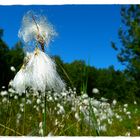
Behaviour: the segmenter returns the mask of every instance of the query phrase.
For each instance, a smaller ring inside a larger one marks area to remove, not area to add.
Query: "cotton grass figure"
[[[65,86],[64,82],[61,79],[58,74],[56,70],[56,67],[54,61],[47,55],[43,52],[37,48],[36,48],[34,52],[32,53],[30,53],[30,57],[28,56],[25,57],[25,62],[19,71],[16,75],[13,81],[13,86],[18,93],[24,93],[26,88],[31,88],[35,91],[38,91],[45,92],[45,90],[53,90],[57,92],[58,92],[62,91]],[[28,59],[30,60],[26,60],[26,59]],[[26,62],[27,61],[29,62]]]
[[[19,35],[25,43],[29,43],[30,44],[35,41],[36,43],[34,51],[30,53],[26,51],[26,56],[24,60],[24,63],[22,67],[15,77],[13,81],[13,86],[16,90],[18,92],[24,92],[27,87],[29,87],[36,91],[46,92],[44,91],[46,90],[53,90],[59,92],[64,88],[65,88],[65,84],[64,83],[59,76],[56,70],[56,66],[54,61],[46,54],[44,52],[44,48],[45,44],[47,46],[54,35],[56,34],[54,30],[50,24],[49,24],[44,16],[40,16],[38,15],[34,16],[32,12],[30,10],[23,18],[21,29],[19,31]],[[41,46],[42,52],[38,47]],[[36,16],[37,20],[35,18]]]
[[[16,75],[13,81],[13,86],[15,90],[19,93],[24,93],[26,94],[26,89],[29,88],[33,89],[34,92],[39,91],[45,95],[44,98],[44,110],[43,117],[44,123],[43,132],[44,136],[46,132],[46,94],[44,94],[46,90],[52,90],[58,92],[62,91],[65,87],[65,83],[62,81],[57,72],[55,63],[48,55],[44,53],[45,51],[45,46],[48,46],[49,42],[51,41],[53,36],[57,34],[55,32],[52,27],[48,22],[44,16],[36,15],[33,14],[33,12],[29,11],[23,18],[21,29],[19,31],[19,36],[23,41],[25,45],[33,45],[32,48],[33,51],[29,53],[26,49],[26,58],[25,56],[23,65],[19,71]],[[25,96],[25,104],[26,102],[26,95]],[[25,114],[25,110],[24,109],[24,114]],[[24,121],[25,119],[25,115],[24,116]]]

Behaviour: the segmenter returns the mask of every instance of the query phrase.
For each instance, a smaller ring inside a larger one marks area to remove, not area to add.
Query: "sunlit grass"
[[[0,95],[0,135],[7,136],[5,135],[21,136],[19,135],[38,136],[46,135],[65,136],[95,136],[99,135],[104,136],[123,136],[127,135],[136,136],[140,135],[139,125],[140,127],[140,120],[139,122],[140,115],[139,104],[132,104],[124,105],[117,102],[114,106],[111,102],[110,104],[106,101],[99,101],[93,98],[89,98],[87,94],[84,94],[80,96],[76,96],[76,90],[71,90],[71,89],[60,93],[52,92],[46,92],[46,115],[44,115],[44,111],[45,101],[41,93],[27,93],[25,99],[25,94],[19,95],[15,93],[7,92],[7,95]],[[44,126],[44,121],[45,123],[45,129]]]

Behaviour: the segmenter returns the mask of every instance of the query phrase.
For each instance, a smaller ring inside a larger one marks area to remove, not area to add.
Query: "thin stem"
[[[47,112],[46,108],[46,104],[47,98],[46,100],[46,95],[45,93],[44,104],[44,131],[43,129],[44,133],[44,137],[46,133],[46,116]]]
[[[45,43],[43,38],[40,33],[38,24],[37,23],[33,14],[32,13],[32,18],[37,28],[38,33],[37,34],[37,40],[40,45],[43,52],[46,51],[44,49],[44,45]]]
[[[74,88],[73,83],[65,70],[59,62],[58,63],[58,64],[66,76],[68,80],[69,80],[71,85],[72,85],[72,88],[73,86]]]
[[[6,126],[2,124],[0,124],[0,126],[6,129],[12,131],[10,132],[14,132],[19,135],[22,136],[22,134]]]
[[[91,104],[91,99],[89,102],[90,108],[89,112],[90,110],[90,115],[92,119],[92,123],[94,126],[96,133],[97,136],[100,136],[99,129],[98,130],[97,120],[93,109]]]
[[[32,13],[32,18],[37,28],[37,29],[39,33],[39,28],[35,19],[34,15]]]
[[[26,89],[25,91],[25,96],[24,100],[25,98],[24,105],[24,114],[23,127],[23,135],[25,135],[25,126],[26,114]]]

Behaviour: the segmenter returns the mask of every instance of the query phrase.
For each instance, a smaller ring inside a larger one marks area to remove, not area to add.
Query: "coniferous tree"
[[[126,65],[127,69],[131,75],[132,76],[136,79],[135,80],[139,81],[140,77],[140,5],[132,5],[128,6],[122,7],[121,11],[122,25],[119,30],[118,32],[119,38],[121,42],[122,46],[121,47],[117,47],[112,41],[112,46],[117,52],[118,50],[118,56],[117,54],[118,59],[122,64]]]

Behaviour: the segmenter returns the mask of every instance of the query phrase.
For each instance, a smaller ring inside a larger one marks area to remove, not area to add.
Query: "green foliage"
[[[3,29],[0,29],[0,40],[2,38],[3,34]]]
[[[140,91],[139,85],[140,83],[140,44],[140,5],[130,5],[128,6],[123,6],[121,10],[122,25],[119,30],[118,32],[119,38],[121,42],[122,46],[121,47],[117,47],[112,41],[112,46],[118,53],[117,57],[120,62],[125,65],[126,65],[127,69],[125,72],[127,76],[128,77],[132,80],[131,81],[130,83],[127,83],[126,89],[130,92],[133,92],[130,94],[134,94],[133,97],[136,95],[138,97],[140,97],[139,93]],[[131,86],[134,85],[134,87],[130,89],[129,90],[129,85]]]
[[[86,79],[86,75],[85,71],[86,65],[84,61],[78,60],[80,61],[76,60],[71,63],[70,64],[66,63],[64,67],[65,67],[66,71],[70,78],[74,87],[76,87],[77,90],[80,95],[81,88],[82,90],[83,88],[83,82],[84,84]]]
[[[63,71],[61,66],[60,68],[60,65],[56,65],[59,67],[57,68],[59,73],[66,83],[68,87],[72,85],[77,89],[77,94],[80,95],[81,93],[81,91],[87,92],[89,96],[99,98],[103,97],[108,98],[111,102],[114,98],[115,99],[121,102],[125,102],[126,100],[130,102],[132,102],[135,100],[137,92],[138,92],[138,87],[136,81],[133,79],[128,77],[127,72],[128,71],[120,71],[118,70],[116,71],[113,66],[108,67],[110,68],[103,69],[99,69],[89,66],[86,65],[84,61],[78,60],[80,61],[77,60],[71,63],[63,63],[63,62],[59,57],[55,56],[55,60],[57,64],[60,63],[64,70],[65,70],[65,74]],[[93,88],[98,88],[100,92],[100,94],[98,95],[93,94],[92,91]],[[68,79],[67,77],[68,74]],[[71,83],[72,80],[72,84]]]
[[[112,42],[112,46],[117,52],[118,50],[118,56],[117,54],[118,59],[121,63],[126,65],[130,76],[133,76],[137,82],[139,82],[140,76],[140,5],[132,5],[128,6],[122,7],[121,12],[122,21],[123,25],[120,28],[118,32],[119,38],[122,44],[122,46],[120,47],[116,47],[114,42],[113,44]]]
[[[9,48],[5,42],[4,42],[2,38],[3,32],[2,28],[0,31],[0,78],[1,76],[0,81],[0,89],[2,86],[6,86],[7,87],[10,80],[13,78],[14,74],[10,69],[11,66],[14,66],[16,69],[17,70],[19,69],[22,63],[23,59],[23,51],[21,47],[22,47],[22,45],[19,41],[13,48],[9,49]]]
[[[35,101],[40,98],[31,95],[30,93],[26,100],[33,102],[30,104],[25,103],[25,101],[23,97],[18,96],[18,99],[16,99],[12,98],[17,94],[13,93],[13,97],[8,98],[6,97],[0,97],[0,135],[3,136],[41,136],[39,132],[40,128],[39,125],[43,120],[42,114],[42,110],[38,104]],[[78,121],[75,117],[75,112],[71,110],[71,106],[70,106],[64,102],[57,100],[59,101],[51,101],[47,100],[46,112],[46,128],[47,126],[46,132],[46,136],[50,133],[52,133],[54,137],[55,136],[97,136],[94,127],[89,125],[88,123],[84,121],[84,117],[81,112],[77,109],[80,119],[80,121]],[[100,136],[125,136],[127,132],[131,132],[131,136],[140,136],[140,132],[137,128],[140,124],[140,114],[139,105],[129,104],[126,110],[131,113],[131,117],[130,119],[124,110],[124,105],[119,103],[117,103],[117,105],[112,108],[114,113],[116,114],[112,118],[112,124],[109,124],[108,121],[109,118],[106,118],[101,126],[106,123],[107,131],[100,131]],[[56,106],[57,108],[57,103],[59,103],[63,106],[65,110],[65,114],[58,114],[56,109],[55,111]],[[95,122],[94,118],[94,114],[92,106],[91,106],[89,110],[89,113],[92,119],[93,116],[93,120],[88,120]],[[121,116],[122,120],[117,119],[117,114]],[[35,110],[37,109],[34,107],[39,107],[39,110]],[[2,99],[7,98],[5,102]],[[24,109],[23,111],[21,110]],[[119,130],[121,129],[122,131]]]
[[[11,48],[11,49],[8,53],[7,55],[8,59],[7,57],[8,63],[11,65],[9,66],[13,66],[17,69],[15,70],[19,70],[22,64],[23,59],[24,55],[22,48],[22,43],[21,42],[17,42],[13,48]]]

